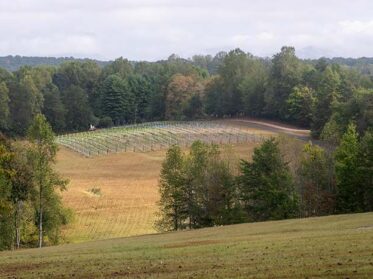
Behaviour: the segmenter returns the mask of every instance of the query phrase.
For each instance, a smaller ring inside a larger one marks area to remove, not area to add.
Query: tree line
[[[174,146],[169,149],[162,165],[159,184],[160,188],[159,216],[156,226],[160,231],[191,229],[248,222],[328,215],[332,214],[364,212],[373,210],[373,132],[368,132],[360,138],[354,124],[349,124],[337,148],[332,151],[310,143],[305,144],[293,139],[279,137],[265,140],[260,146],[255,148],[251,160],[240,160],[239,164],[216,145],[211,145],[198,141],[193,144],[189,152],[183,152],[179,146]]]
[[[10,141],[0,134],[0,250],[28,247],[40,247],[50,244],[58,244],[61,240],[61,226],[67,224],[72,217],[72,212],[63,206],[59,191],[65,190],[67,181],[59,176],[52,167],[58,147],[54,141],[54,135],[50,126],[43,115],[37,114],[32,121],[27,133],[27,142],[15,141]]]
[[[275,119],[311,128],[313,136],[338,142],[351,120],[356,124],[360,135],[372,127],[373,85],[372,73],[337,64],[334,60],[301,60],[296,57],[294,47],[283,47],[280,52],[270,58],[260,58],[236,49],[229,52],[220,52],[215,57],[198,55],[187,61],[172,54],[167,60],[155,62],[133,62],[120,58],[104,66],[100,66],[93,61],[70,61],[57,66],[40,66],[36,67],[24,66],[12,73],[0,68],[0,131],[9,136],[25,136],[31,121],[36,114],[42,113],[51,125],[54,132],[62,133],[87,130],[90,124],[102,127],[157,120],[186,120],[219,117],[233,117],[242,116]]]

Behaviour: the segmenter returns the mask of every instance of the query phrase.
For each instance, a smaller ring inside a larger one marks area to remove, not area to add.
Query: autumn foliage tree
[[[172,78],[167,87],[166,98],[166,118],[172,120],[182,120],[185,116],[185,112],[189,112],[191,118],[194,118],[196,116],[201,116],[202,110],[202,105],[197,102],[200,100],[204,89],[203,83],[195,76],[187,76],[179,74],[175,74]],[[194,109],[195,111],[190,110]]]

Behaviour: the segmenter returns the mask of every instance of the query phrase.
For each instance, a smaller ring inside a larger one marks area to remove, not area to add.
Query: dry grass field
[[[0,278],[243,278],[373,278],[373,212],[362,214],[340,215],[314,218],[264,222],[169,233],[122,238],[43,248],[0,253]]]
[[[63,199],[66,205],[75,211],[75,220],[63,231],[68,241],[82,241],[149,233],[154,232],[152,225],[158,196],[157,189],[157,180],[164,152],[152,153],[129,153],[114,154],[93,158],[86,158],[62,147],[58,154],[56,167],[59,172],[70,180],[68,191],[63,193]],[[99,189],[100,193],[91,193],[92,188]]]

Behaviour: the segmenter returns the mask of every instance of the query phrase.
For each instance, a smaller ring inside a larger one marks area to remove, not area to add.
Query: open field
[[[159,198],[158,187],[159,172],[166,150],[143,152],[135,152],[131,151],[114,153],[110,152],[104,156],[87,157],[63,146],[58,153],[56,169],[65,177],[71,180],[67,191],[63,193],[64,203],[75,211],[75,221],[64,229],[65,242],[77,242],[145,234],[155,232],[153,225],[156,219],[157,203]],[[253,149],[260,143],[254,142],[234,144],[229,145],[232,149],[233,157],[239,158],[250,159]],[[261,134],[266,136],[276,134],[265,126],[259,127],[252,127],[250,123],[239,123],[246,126],[239,129],[244,130],[249,135]],[[237,128],[238,122],[222,121],[214,121],[210,127],[228,127],[225,131],[233,131]],[[198,128],[194,132],[198,135]]]
[[[313,218],[245,224],[188,231],[107,240],[12,252],[0,252],[0,278],[7,278],[142,278],[321,278],[373,278],[373,212],[364,214],[342,215]]]

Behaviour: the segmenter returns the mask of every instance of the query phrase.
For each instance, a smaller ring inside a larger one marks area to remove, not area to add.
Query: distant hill
[[[341,57],[325,58],[323,56],[322,60],[323,58],[327,64],[336,64],[346,66],[350,68],[355,69],[359,72],[366,75],[373,75],[373,57],[348,58]],[[306,63],[310,63],[315,65],[317,63],[318,59],[303,59]]]
[[[0,56],[0,67],[10,71],[16,71],[21,67],[26,65],[31,66],[36,66],[45,65],[56,66],[69,61],[95,61],[99,66],[103,67],[112,62],[86,58],[62,57],[49,57],[21,56],[18,55],[14,56],[10,55],[8,56]],[[349,58],[336,57],[332,58],[322,58],[329,64],[335,64],[344,65],[355,69],[364,74],[373,75],[373,57]],[[221,52],[214,57],[210,56],[197,55],[190,59],[183,59],[175,56],[185,63],[190,63],[205,69],[211,74],[216,74],[217,70],[223,59],[226,54],[227,53]],[[307,63],[316,64],[319,59],[300,59]],[[175,59],[172,54],[169,59]],[[160,63],[168,61],[166,60],[161,60]],[[136,63],[136,61],[131,61],[131,63]]]
[[[102,67],[110,63],[110,61],[103,61],[92,59],[87,59],[89,58],[82,59],[71,57],[45,57],[23,56],[14,56],[8,55],[10,56],[4,56],[0,57],[0,67],[4,68],[9,71],[16,71],[21,67],[26,65],[31,66],[36,66],[45,65],[56,66],[69,61],[93,61]]]

